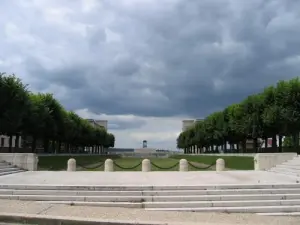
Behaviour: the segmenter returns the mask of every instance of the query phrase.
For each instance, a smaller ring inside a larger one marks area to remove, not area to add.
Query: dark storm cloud
[[[39,89],[42,90],[44,85],[46,84],[50,85],[54,83],[60,85],[67,87],[71,90],[81,89],[88,88],[86,79],[85,75],[89,73],[90,69],[84,66],[72,65],[73,66],[63,65],[62,66],[52,69],[48,70],[34,63],[31,64],[30,61],[26,61],[31,65],[35,65],[34,66],[28,67],[28,71],[30,74],[34,74],[39,76],[45,82],[41,82],[41,87],[38,86]]]
[[[299,75],[300,55],[300,2],[296,0],[253,0],[249,1],[233,0],[193,0],[189,1],[179,0],[145,0],[141,1],[131,0],[110,1],[104,0],[93,6],[91,11],[83,12],[78,0],[69,8],[67,0],[60,3],[64,6],[74,11],[65,15],[64,19],[53,22],[53,18],[35,20],[30,29],[19,27],[24,44],[17,40],[19,51],[14,42],[7,42],[4,49],[6,56],[19,54],[25,60],[29,58],[22,72],[36,78],[41,83],[55,84],[66,87],[70,101],[64,101],[67,107],[72,109],[87,108],[96,113],[117,114],[131,114],[149,116],[166,116],[183,115],[194,117],[202,117],[213,111],[218,110],[234,102],[238,102],[248,95],[262,90],[265,86],[276,83],[280,79],[289,79]],[[45,6],[36,6],[36,15],[45,15]],[[25,23],[27,17],[34,18],[30,11],[26,15],[22,10]],[[10,8],[11,13],[17,13],[17,8]],[[7,27],[2,21],[1,25],[7,33]],[[11,20],[17,26],[22,26],[17,21]],[[52,34],[50,39],[45,37],[47,33]],[[13,46],[13,54],[8,50]],[[53,7],[59,7],[59,1]],[[4,18],[8,24],[9,18]],[[4,6],[9,8],[8,3]]]

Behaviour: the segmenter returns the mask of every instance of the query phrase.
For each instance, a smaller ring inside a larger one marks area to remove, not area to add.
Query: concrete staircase
[[[276,184],[272,185],[268,184],[240,185],[226,185],[186,186],[82,186],[44,185],[0,185],[0,199],[4,199],[34,201],[40,201],[49,203],[64,204],[87,206],[112,207],[141,208],[148,210],[173,211],[221,212],[232,213],[260,213],[264,215],[290,215],[300,213],[300,184],[297,183],[293,184]]]
[[[300,156],[298,156],[293,159],[285,162],[274,167],[269,170],[271,172],[272,172],[289,175],[294,176],[300,176]]]
[[[22,172],[23,172],[25,171],[21,169],[13,166],[6,162],[0,162],[0,176],[12,174]]]

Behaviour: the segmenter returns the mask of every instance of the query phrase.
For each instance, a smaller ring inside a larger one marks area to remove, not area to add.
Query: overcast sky
[[[289,79],[299,75],[300,67],[300,0],[295,0],[0,0],[0,72],[14,73],[30,86],[31,91],[50,92],[69,110],[73,110],[85,118],[109,119],[109,131],[116,135],[116,147],[140,147],[144,139],[148,140],[148,147],[169,148],[175,149],[177,136],[181,130],[181,120],[188,118],[201,118],[234,102],[238,102],[248,95],[257,92],[281,79]]]

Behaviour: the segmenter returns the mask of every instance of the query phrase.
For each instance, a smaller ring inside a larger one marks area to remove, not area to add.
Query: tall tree
[[[75,152],[85,151],[87,147],[92,148],[94,153],[100,153],[99,148],[103,154],[104,148],[113,147],[115,140],[114,136],[101,127],[93,127],[90,123],[73,112],[66,111],[60,103],[54,98],[52,94],[39,93],[35,94],[28,91],[26,86],[14,75],[7,75],[0,72],[0,134],[8,135],[11,137],[9,150],[12,151],[12,136],[18,137],[22,134],[26,146],[30,143],[32,152],[37,152],[38,148],[42,147],[44,152],[55,153],[77,151]]]

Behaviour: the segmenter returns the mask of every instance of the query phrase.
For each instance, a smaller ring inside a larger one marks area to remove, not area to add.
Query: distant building
[[[106,120],[101,120],[87,119],[87,121],[88,121],[95,127],[101,127],[105,129],[106,131],[108,127],[108,121]]]
[[[157,151],[157,149],[155,148],[137,148],[139,149],[134,149],[134,152],[137,153],[156,153]]]
[[[190,119],[188,120],[183,120],[182,123],[182,131],[185,131],[189,128],[193,126],[196,122],[204,120],[202,119]]]
[[[0,148],[8,148],[9,146],[9,136],[1,135],[0,136]],[[22,144],[21,136],[19,139],[19,143],[16,143],[16,136],[13,136],[12,139],[12,147],[21,147],[21,142]]]
[[[130,153],[134,153],[134,149],[132,148],[108,148],[107,150],[107,154],[115,154]]]

